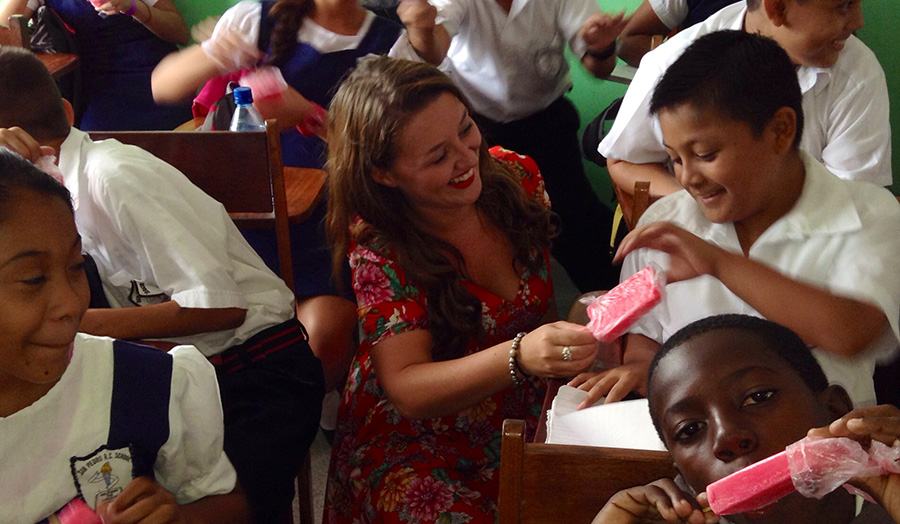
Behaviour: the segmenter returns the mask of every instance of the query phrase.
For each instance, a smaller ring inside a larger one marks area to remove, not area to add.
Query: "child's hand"
[[[4,147],[18,154],[33,163],[38,161],[44,154],[41,149],[41,146],[33,137],[20,127],[13,127],[9,128],[0,128],[0,147]]]
[[[137,477],[111,502],[101,502],[97,507],[97,512],[105,524],[141,524],[145,523],[162,524],[185,524],[186,522],[181,513],[180,508],[173,494],[165,490],[152,480],[146,477]]]
[[[673,224],[666,222],[657,222],[641,226],[632,231],[623,239],[615,256],[613,262],[618,263],[629,253],[642,247],[661,251],[671,255],[670,267],[666,274],[666,281],[670,283],[686,280],[705,274],[716,276],[721,256],[726,251]]]
[[[397,14],[401,21],[408,30],[423,31],[433,31],[436,25],[437,9],[425,0],[406,0],[399,2],[397,9]]]
[[[881,405],[872,407],[856,409],[825,427],[812,429],[808,432],[809,436],[821,438],[836,437],[846,437],[859,441],[866,448],[871,440],[877,440],[889,446],[900,446],[900,409],[890,405]],[[896,520],[900,521],[900,474],[887,475],[854,480],[852,484],[871,494],[888,512]]]
[[[593,520],[593,524],[623,524],[657,522],[685,522],[695,524],[717,523],[720,518],[708,510],[703,511],[708,505],[705,494],[701,494],[696,499],[683,492],[670,478],[664,478],[644,486],[640,486],[621,491],[613,495]]]
[[[610,45],[613,44],[630,19],[624,17],[624,10],[615,15],[600,12],[592,14],[586,21],[580,29],[578,34],[585,43],[588,50],[596,52],[602,51]]]
[[[637,391],[642,394],[646,394],[646,379],[649,363],[637,362],[622,365],[599,372],[586,372],[578,375],[570,381],[568,385],[589,392],[583,401],[578,405],[577,409],[583,409],[591,406],[605,396],[605,404],[622,400],[630,391]]]

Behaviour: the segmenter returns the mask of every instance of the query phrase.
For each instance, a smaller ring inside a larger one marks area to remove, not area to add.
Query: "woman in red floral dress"
[[[498,148],[488,151],[462,97],[450,80],[430,65],[380,57],[364,61],[341,87],[330,109],[328,170],[330,174],[328,229],[335,246],[335,267],[349,254],[363,335],[342,398],[326,494],[325,523],[493,523],[496,519],[501,426],[504,418],[523,418],[533,432],[544,396],[543,377],[573,375],[590,365],[598,347],[585,327],[564,322],[546,323],[554,317],[548,250],[553,229],[547,196],[537,166],[529,159]]]

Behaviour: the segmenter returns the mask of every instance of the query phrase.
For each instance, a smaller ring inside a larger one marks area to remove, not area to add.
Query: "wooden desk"
[[[325,189],[326,171],[319,169],[284,166],[283,172],[289,220],[292,225],[306,220],[319,203],[326,193]]]
[[[58,79],[64,75],[75,70],[78,66],[79,55],[71,54],[61,54],[39,53],[35,53],[35,56],[39,58],[51,74],[54,79]]]

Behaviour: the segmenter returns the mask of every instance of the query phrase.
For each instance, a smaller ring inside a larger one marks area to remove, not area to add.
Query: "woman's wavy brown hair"
[[[277,20],[271,32],[270,51],[267,63],[276,66],[284,65],[281,63],[288,58],[293,51],[297,43],[297,34],[305,17],[308,16],[314,5],[314,0],[279,0],[270,8],[269,15]]]
[[[377,183],[372,177],[373,168],[390,169],[396,157],[398,140],[409,119],[444,93],[452,94],[469,108],[463,95],[447,76],[429,64],[379,57],[365,58],[341,86],[330,106],[328,129],[329,142],[327,168],[329,175],[329,201],[326,223],[332,246],[333,275],[339,280],[351,240],[364,245],[383,241],[392,249],[398,263],[411,282],[424,289],[433,343],[432,354],[435,361],[461,357],[468,339],[483,337],[480,301],[468,292],[460,282],[465,273],[465,264],[461,254],[454,246],[418,227],[415,213],[401,190]],[[550,211],[526,194],[517,175],[490,155],[483,141],[478,158],[483,188],[476,204],[479,210],[509,238],[513,247],[515,263],[537,272],[546,263],[541,252],[549,248],[554,231]],[[357,215],[363,222],[355,223]]]

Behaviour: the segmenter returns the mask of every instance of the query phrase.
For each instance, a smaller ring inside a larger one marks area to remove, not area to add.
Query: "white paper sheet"
[[[547,429],[547,442],[549,443],[651,450],[667,450],[654,429],[649,413],[647,399],[642,399],[603,404],[603,399],[593,406],[579,411],[574,410],[588,393],[569,386],[561,386],[548,414]]]

